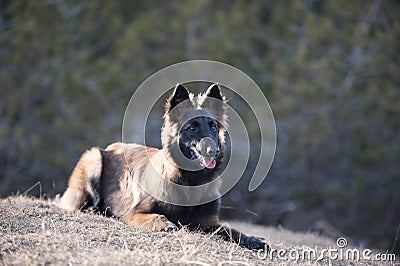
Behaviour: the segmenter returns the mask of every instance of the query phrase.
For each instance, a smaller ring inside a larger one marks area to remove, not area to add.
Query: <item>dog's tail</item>
[[[99,193],[100,179],[102,171],[102,156],[100,148],[94,147],[84,153],[75,167],[69,179],[68,186],[61,199],[60,206],[65,209],[74,211],[82,209],[89,206],[93,206],[96,207],[100,199]]]

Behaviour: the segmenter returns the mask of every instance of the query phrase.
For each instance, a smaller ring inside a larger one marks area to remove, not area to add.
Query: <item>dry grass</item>
[[[308,260],[297,263],[290,261],[263,259],[259,258],[256,253],[220,239],[216,236],[189,232],[183,229],[173,233],[157,232],[146,232],[132,228],[117,220],[83,212],[72,213],[59,209],[54,202],[19,196],[13,196],[0,200],[0,264],[7,265],[42,265],[46,264],[91,265],[171,264],[216,265],[255,265],[259,264],[276,265],[294,264],[315,265],[329,265],[327,258],[317,262]],[[329,246],[335,247],[335,243],[327,239],[310,234],[295,233],[284,230],[251,225],[232,221],[231,225],[249,234],[265,238],[273,248],[278,249],[282,248],[299,250],[308,249],[320,250]],[[375,265],[369,261],[355,262],[349,261],[331,261],[335,265]]]

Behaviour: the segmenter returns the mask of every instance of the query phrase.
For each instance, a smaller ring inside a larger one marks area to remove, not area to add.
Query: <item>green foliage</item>
[[[268,221],[266,204],[255,204],[254,200],[274,198],[276,202],[295,200],[299,209],[287,216],[284,225],[293,228],[309,219],[327,218],[334,224],[357,238],[380,239],[379,243],[391,243],[399,220],[400,201],[396,192],[400,190],[399,140],[400,121],[399,64],[400,8],[396,1],[339,1],[164,1],[5,1],[1,5],[0,87],[0,194],[5,195],[30,187],[39,178],[48,194],[61,193],[66,183],[68,175],[81,152],[93,145],[104,146],[119,139],[124,109],[135,88],[152,73],[170,64],[191,59],[212,59],[232,64],[249,74],[263,90],[272,105],[278,128],[278,146],[276,158],[269,178],[257,192],[257,198],[243,192],[247,184],[243,183],[224,200],[244,209],[254,205],[253,211],[260,214],[255,220],[264,223]],[[235,202],[232,197],[240,191],[242,201]],[[302,229],[308,229],[310,225],[304,222]]]

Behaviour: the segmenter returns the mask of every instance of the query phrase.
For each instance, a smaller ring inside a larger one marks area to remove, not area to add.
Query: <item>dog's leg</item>
[[[177,230],[178,228],[175,224],[171,222],[163,215],[152,213],[134,213],[125,217],[121,217],[123,221],[132,226],[137,228],[141,228],[146,229],[152,231],[166,231]]]
[[[210,233],[214,233],[220,236],[225,240],[234,242],[240,245],[249,249],[256,250],[263,250],[268,253],[269,249],[268,244],[257,238],[252,236],[248,236],[238,231],[227,226],[221,225],[216,217],[211,217],[204,220],[200,223],[200,229],[205,232]]]
[[[269,248],[268,244],[267,244],[261,240],[253,236],[248,236],[234,229],[221,225],[213,225],[215,226],[210,226],[202,228],[203,231],[210,233],[215,233],[220,236],[225,240],[234,242],[240,245],[249,249],[256,250],[263,250],[267,252],[268,252]]]
[[[68,210],[75,211],[79,210],[87,204],[95,206],[99,203],[99,186],[102,169],[102,158],[100,148],[93,148],[85,152],[81,157],[69,179],[68,187],[61,199],[60,204],[61,207]]]

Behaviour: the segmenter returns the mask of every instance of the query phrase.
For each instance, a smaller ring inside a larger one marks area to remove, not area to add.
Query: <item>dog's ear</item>
[[[213,84],[207,89],[206,94],[206,96],[209,97],[215,98],[221,101],[223,101],[223,97],[220,91],[218,84]]]
[[[200,100],[199,101],[201,107],[208,110],[212,111],[212,113],[216,114],[219,116],[226,112],[225,107],[226,101],[225,97],[221,94],[220,88],[218,84],[212,84],[206,91],[205,93],[200,96]]]
[[[189,99],[189,93],[186,88],[182,85],[181,84],[177,84],[172,94],[168,99],[165,106],[165,110],[167,113],[169,112],[176,106],[180,103],[184,101]]]
[[[199,103],[201,107],[210,111],[215,117],[219,122],[223,126],[227,127],[227,102],[225,96],[222,95],[218,84],[212,84],[206,91],[205,93],[200,96]]]

